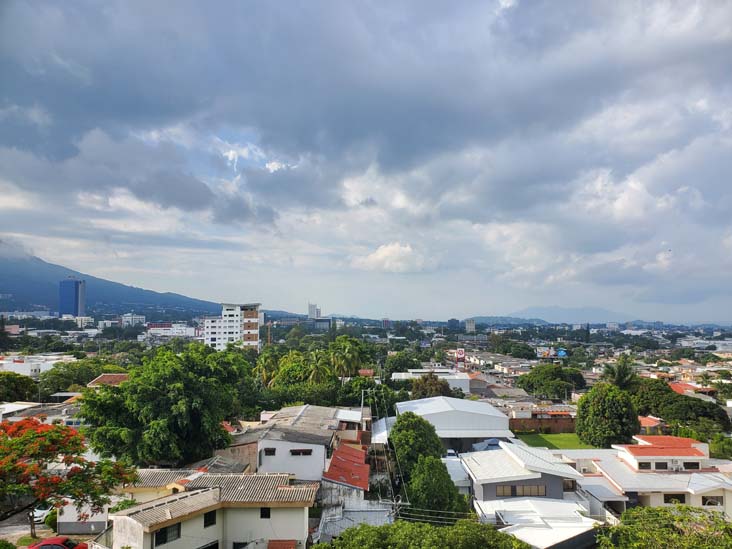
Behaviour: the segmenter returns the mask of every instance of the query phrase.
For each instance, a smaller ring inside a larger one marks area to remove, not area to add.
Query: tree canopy
[[[550,364],[542,364],[535,367],[528,373],[519,377],[517,385],[532,394],[543,397],[556,399],[565,398],[575,389],[580,389],[586,386],[584,378],[579,370],[572,368],[565,368],[560,365]]]
[[[58,362],[50,369],[40,374],[39,382],[43,398],[47,398],[55,392],[66,391],[73,385],[79,385],[84,386],[98,376],[103,373],[125,372],[125,368],[112,364],[110,364],[99,358],[85,358],[72,362]]]
[[[14,423],[6,422],[0,423],[0,500],[10,500],[27,495],[38,501],[45,501],[59,508],[71,499],[78,511],[87,504],[93,512],[99,512],[104,504],[109,502],[108,494],[116,485],[133,482],[136,472],[120,461],[114,462],[107,460],[93,462],[82,457],[86,451],[83,436],[67,426],[56,424],[44,424],[34,418],[28,418]]]
[[[440,458],[445,450],[432,425],[426,420],[411,412],[406,412],[399,415],[390,434],[390,441],[393,447],[402,471],[407,480],[411,478],[411,474],[418,462],[420,457],[430,457]]]
[[[445,517],[444,511],[456,513],[467,513],[469,509],[466,498],[461,495],[453,482],[445,465],[440,458],[429,456],[420,456],[411,473],[411,478],[408,485],[408,495],[411,506],[424,511],[438,511],[437,517]]]
[[[621,523],[616,526],[601,528],[598,535],[598,548],[609,549],[617,547],[636,548],[667,547],[677,549],[732,549],[732,524],[726,521],[722,513],[684,505],[659,507],[634,507],[623,512]]]
[[[628,394],[615,386],[607,383],[599,383],[579,400],[576,422],[576,432],[582,442],[599,447],[608,448],[613,444],[632,442],[632,437],[638,433],[640,429],[637,413]]]
[[[419,399],[440,396],[452,396],[452,391],[450,385],[446,380],[438,378],[434,373],[431,372],[416,379],[412,382],[411,399]]]
[[[623,390],[627,390],[637,384],[639,378],[636,374],[632,361],[628,354],[622,354],[615,363],[607,364],[604,369],[603,375],[603,379]]]
[[[436,526],[431,524],[398,520],[392,524],[380,526],[374,526],[363,524],[346,530],[329,544],[323,546],[326,549],[426,549],[431,548],[472,549],[529,549],[529,545],[513,537],[498,531],[492,526],[483,524],[470,520],[461,520],[450,526]]]
[[[3,371],[0,374],[0,401],[5,402],[22,401],[37,400],[37,388],[36,384],[30,377],[13,372]]]
[[[180,355],[163,348],[140,366],[130,369],[130,379],[118,387],[102,387],[98,391],[88,392],[83,400],[80,414],[87,424],[91,446],[103,455],[128,459],[137,465],[164,464],[183,464],[209,457],[215,449],[226,447],[230,436],[222,429],[221,422],[235,413],[238,407],[237,391],[239,381],[249,373],[250,367],[241,354],[232,351],[219,353],[200,344],[192,344]]]

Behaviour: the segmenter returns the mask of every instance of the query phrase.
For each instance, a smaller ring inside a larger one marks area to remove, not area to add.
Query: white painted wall
[[[216,524],[207,528],[203,527],[203,513],[181,523],[181,537],[162,546],[165,549],[196,549],[218,540],[220,549],[229,549],[234,542],[255,543],[251,546],[266,548],[268,540],[298,540],[298,547],[304,547],[308,534],[308,510],[304,507],[298,508],[271,508],[269,520],[260,518],[260,508],[231,508],[218,510]],[[141,527],[130,518],[122,516],[114,519],[114,540],[112,549],[122,549],[127,546],[136,549],[153,549],[155,535],[144,533]]]
[[[268,440],[261,440],[258,444],[258,463],[257,472],[277,472],[294,474],[297,479],[320,481],[326,466],[326,448],[321,445],[307,444],[284,441]],[[312,456],[294,456],[290,454],[290,449],[312,449]],[[264,455],[264,448],[275,448],[275,456]]]

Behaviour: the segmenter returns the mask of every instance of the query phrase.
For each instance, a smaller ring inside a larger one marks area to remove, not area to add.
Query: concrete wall
[[[510,429],[515,432],[528,431],[535,431],[541,433],[568,433],[575,432],[575,418],[569,417],[558,417],[554,418],[510,418],[509,423]]]
[[[350,487],[323,479],[318,494],[318,499],[322,505],[337,505],[341,504],[350,509],[359,508],[364,499],[364,491],[357,488]]]
[[[325,446],[284,441],[262,440],[259,444],[259,458],[260,462],[256,470],[261,473],[271,472],[292,473],[298,479],[320,481],[326,466],[326,451]],[[312,449],[312,455],[308,456],[291,455],[290,451],[296,449]],[[266,456],[264,450],[266,448],[275,448],[275,456]]]
[[[505,484],[518,486],[537,485],[542,485],[546,486],[546,496],[543,497],[558,499],[563,499],[563,479],[557,476],[542,474],[540,479],[500,482],[496,483],[478,484],[473,485],[476,500],[488,501],[505,498],[496,496],[496,486]]]
[[[205,529],[203,525],[203,513],[181,523],[181,537],[164,545],[165,549],[196,549],[219,540],[219,549],[230,549],[234,542],[249,543],[248,548],[266,548],[268,540],[298,540],[298,547],[304,547],[308,536],[308,509],[304,508],[271,508],[271,515],[269,519],[260,518],[260,508],[231,508],[218,510],[216,524]],[[114,540],[112,549],[122,549],[127,546],[136,549],[153,549],[154,541],[154,533],[144,533],[141,526],[127,517],[116,517],[114,521]]]

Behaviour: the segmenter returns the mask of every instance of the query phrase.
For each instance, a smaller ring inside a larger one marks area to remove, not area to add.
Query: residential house
[[[129,379],[129,373],[103,373],[88,383],[86,387],[95,389],[104,386],[118,386]]]
[[[659,435],[663,434],[665,427],[665,422],[660,418],[653,416],[637,416],[640,424],[640,435]]]
[[[262,417],[263,423],[256,426],[247,426],[242,433],[234,435],[228,448],[217,450],[216,454],[247,465],[250,472],[279,472],[292,473],[297,479],[320,481],[327,466],[327,460],[337,440],[353,440],[359,437],[359,432],[365,427],[370,427],[370,410],[335,408],[307,405],[284,408],[276,412],[263,412]]]
[[[637,506],[662,506],[678,502],[697,507],[720,510],[729,516],[732,512],[732,480],[724,473],[732,468],[732,461],[710,459],[707,444],[689,438],[666,436],[636,435],[637,444],[615,445],[610,449],[580,450],[551,450],[554,454],[582,473],[583,477],[578,483],[578,491],[587,496],[596,514],[600,507],[619,515],[627,508]]]
[[[319,483],[293,484],[289,474],[221,475],[203,474],[183,485],[181,491],[110,515],[113,526],[89,544],[91,549],[122,549],[126,547],[144,549],[164,546],[168,549],[261,549],[275,547],[291,549],[306,547],[308,539],[308,510],[314,503]]]

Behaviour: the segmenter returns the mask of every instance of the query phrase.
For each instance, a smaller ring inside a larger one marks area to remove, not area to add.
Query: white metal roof
[[[581,479],[582,475],[573,468],[545,449],[520,446],[515,444],[500,442],[497,449],[462,454],[461,458],[470,475],[478,483],[489,483],[513,480],[539,479],[542,473],[566,478]]]
[[[398,413],[411,412],[421,416],[440,413],[442,412],[457,411],[488,416],[507,418],[504,414],[488,403],[456,398],[440,396],[397,403],[396,405]]]
[[[393,428],[393,426],[396,421],[396,416],[391,416],[387,418],[381,418],[372,424],[372,431],[371,444],[386,444],[388,440],[387,426],[389,431]]]
[[[495,522],[497,518],[510,526],[501,529],[502,532],[509,534],[537,548],[545,548],[573,538],[592,529],[598,523],[582,515],[586,509],[574,501],[545,498],[511,498],[491,501],[475,501],[474,505],[483,522]]]

